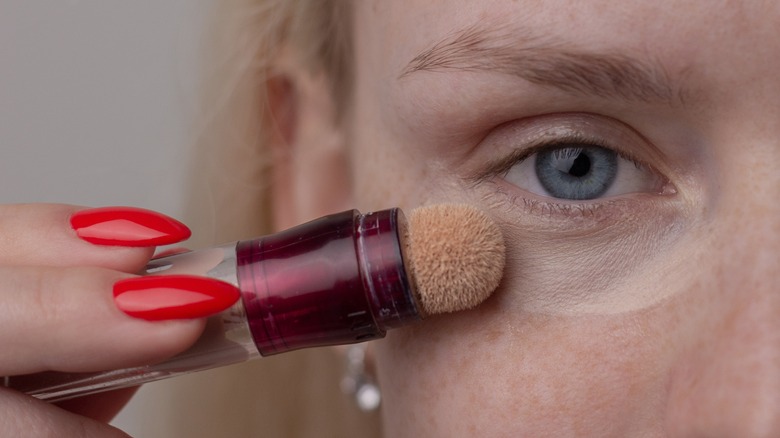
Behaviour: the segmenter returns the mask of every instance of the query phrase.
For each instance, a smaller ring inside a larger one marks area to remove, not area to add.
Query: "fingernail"
[[[72,227],[80,238],[92,244],[140,247],[173,244],[189,238],[191,234],[190,230],[182,223],[165,215],[149,210],[131,207],[105,207],[79,211],[72,215],[70,221]]]
[[[228,308],[236,302],[240,296],[238,288],[226,282],[204,277],[181,275],[164,276],[154,276],[138,277],[121,280],[114,284],[113,291],[115,301],[118,308],[128,315],[138,318],[149,320],[193,319],[206,317],[220,312]]]

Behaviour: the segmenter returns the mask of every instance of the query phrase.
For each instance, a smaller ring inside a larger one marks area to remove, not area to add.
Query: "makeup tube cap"
[[[363,215],[354,210],[324,217],[285,231],[252,241],[239,242],[237,249],[239,282],[250,328],[259,352],[264,356],[302,348],[358,342],[383,337],[387,328],[397,327],[419,319],[419,306],[405,269],[403,251],[406,222],[400,209],[391,209]]]

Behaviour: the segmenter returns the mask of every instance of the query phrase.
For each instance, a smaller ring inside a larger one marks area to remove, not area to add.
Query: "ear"
[[[274,225],[275,229],[283,229],[320,216],[351,208],[351,195],[347,152],[345,141],[346,136],[338,122],[335,103],[328,80],[323,73],[312,72],[302,66],[294,54],[286,53],[279,58],[273,77],[268,82],[268,96],[271,124],[272,186],[270,191]]]

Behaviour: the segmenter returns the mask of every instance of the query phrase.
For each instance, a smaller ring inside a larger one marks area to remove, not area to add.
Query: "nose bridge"
[[[767,350],[779,356],[780,324],[780,175],[777,170],[780,163],[780,122],[759,131],[764,135],[757,135],[752,145],[741,150],[732,150],[731,169],[722,168],[721,199],[716,227],[717,254],[713,255],[717,262],[718,296],[726,301],[724,322],[722,326],[724,343],[733,338],[729,333],[734,333],[748,356]]]
[[[769,52],[776,52],[778,40],[774,37],[771,42],[757,50],[746,50],[731,46],[735,50],[713,53],[721,68],[712,70],[713,86],[722,91],[724,99],[712,107],[712,114],[708,119],[706,140],[711,160],[701,159],[708,171],[703,180],[706,223],[696,233],[700,263],[691,263],[689,274],[697,283],[687,291],[697,300],[698,308],[688,308],[687,325],[679,343],[680,349],[668,381],[667,430],[671,436],[744,437],[780,437],[780,171],[780,76],[771,73],[771,63],[760,61]],[[777,36],[775,29],[739,29],[755,36],[757,44],[764,39],[762,33]],[[745,66],[746,70],[728,69],[729,64]]]
[[[672,385],[670,409],[670,429],[681,436],[780,437],[780,209],[776,201],[780,185],[773,178],[744,182],[743,190],[724,190],[724,200],[719,222],[713,229],[713,240],[710,258],[714,262],[704,275],[706,287],[700,293],[707,297],[706,322],[695,336],[697,341],[681,360],[685,371]],[[741,184],[734,183],[732,189]]]
[[[780,266],[778,254],[780,247],[779,216],[775,207],[763,204],[751,209],[750,217],[736,218],[740,223],[735,225],[721,256],[719,280],[721,291],[713,297],[725,300],[720,316],[723,320],[714,324],[717,328],[709,340],[713,345],[711,352],[711,364],[704,369],[702,378],[717,388],[712,401],[722,403],[718,413],[723,431],[729,430],[737,436],[780,436]]]

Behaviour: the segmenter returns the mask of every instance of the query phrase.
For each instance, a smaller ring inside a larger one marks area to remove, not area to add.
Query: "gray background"
[[[91,0],[0,0],[0,195],[0,203],[33,202],[52,202],[88,205],[133,205],[154,209],[177,217],[181,214],[188,149],[197,131],[195,121],[198,87],[199,58],[204,39],[206,19],[213,0],[137,0],[128,2]],[[144,389],[114,423],[133,435],[134,408],[144,402]]]
[[[193,140],[199,51],[203,41],[203,27],[210,4],[207,0],[146,0],[127,2],[90,0],[0,0],[0,148],[0,202],[59,202],[93,205],[129,204],[152,208],[175,214],[180,210],[183,170],[186,166],[187,148]]]

